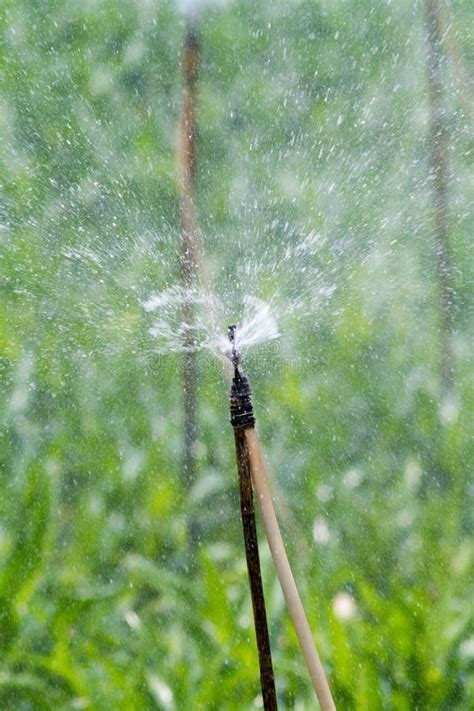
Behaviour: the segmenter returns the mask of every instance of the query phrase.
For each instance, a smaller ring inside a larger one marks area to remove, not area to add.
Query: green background
[[[446,8],[450,40],[444,43],[445,118],[449,157],[449,236],[452,261],[454,386],[446,395],[440,384],[440,321],[432,215],[423,4],[416,2],[242,0],[202,11],[197,200],[204,257],[217,292],[229,304],[247,291],[277,301],[282,315],[280,341],[254,350],[247,358],[258,420],[289,553],[339,709],[474,710],[473,513],[473,281],[472,214],[473,191],[472,34],[474,7],[468,0],[453,0]],[[258,707],[257,660],[240,525],[237,484],[225,382],[218,362],[199,354],[199,476],[189,493],[181,483],[182,426],[179,355],[158,356],[140,300],[177,282],[179,271],[179,199],[176,175],[176,129],[182,96],[180,58],[185,26],[173,3],[148,0],[4,0],[0,8],[0,477],[0,708],[5,709],[250,709]],[[313,709],[316,703],[262,536],[261,551],[280,708]],[[315,281],[336,291],[310,318],[296,319],[283,311]],[[313,230],[324,236],[324,250],[274,272],[284,250]],[[196,546],[187,539],[190,521],[200,535]]]

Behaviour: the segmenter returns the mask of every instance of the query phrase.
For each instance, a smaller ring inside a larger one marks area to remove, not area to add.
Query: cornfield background
[[[473,255],[473,4],[467,0],[443,2],[442,95],[449,182],[448,198],[453,376],[448,390],[441,381],[441,324],[431,175],[425,8],[421,2],[240,0],[202,9],[196,202],[205,261],[218,289],[245,267],[249,244],[261,265],[242,286],[270,299],[277,287],[282,306],[297,295],[303,272],[293,269],[275,286],[272,268],[282,251],[313,231],[321,235],[322,250],[304,266],[335,293],[307,320],[287,318],[280,339],[251,352],[247,359],[261,438],[267,454],[288,550],[340,710],[474,710],[473,506]],[[197,479],[189,491],[183,484],[181,366],[178,354],[157,354],[142,299],[175,283],[179,275],[179,196],[176,175],[176,134],[182,95],[180,59],[185,27],[177,6],[164,0],[4,0],[0,8],[0,366],[2,431],[0,437],[0,702],[1,709],[251,709],[259,706],[257,663],[240,524],[234,453],[227,409],[227,387],[218,362],[199,353]],[[262,536],[261,551],[280,708],[312,709],[315,701]],[[188,540],[191,521],[197,541]]]

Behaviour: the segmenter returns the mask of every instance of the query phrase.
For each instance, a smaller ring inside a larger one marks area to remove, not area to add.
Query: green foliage
[[[155,356],[141,299],[173,282],[178,272],[179,207],[175,166],[176,128],[181,97],[180,54],[185,25],[171,2],[4,0],[0,9],[0,383],[0,708],[9,710],[52,709],[252,709],[258,698],[257,661],[241,535],[234,459],[224,383],[218,365],[199,358],[199,477],[189,493],[182,485],[180,460],[182,448],[179,356]],[[439,381],[439,321],[428,166],[423,12],[419,4],[339,0],[332,3],[241,0],[204,10],[199,98],[198,211],[209,275],[220,291],[233,275],[245,248],[260,265],[258,291],[269,299],[273,290],[272,262],[303,233],[320,232],[327,241],[311,263],[336,290],[329,306],[283,335],[281,347],[263,347],[248,358],[260,430],[278,493],[277,502],[303,598],[340,710],[463,711],[474,708],[473,523],[472,353],[473,265],[469,215],[472,202],[472,125],[455,66],[446,61],[446,118],[450,147],[450,240],[453,261],[455,382],[452,394],[443,396]],[[261,545],[280,708],[314,709],[314,697],[267,552]],[[474,73],[469,47],[472,3],[460,0],[450,4],[451,35],[469,79]],[[301,274],[288,271],[278,288],[287,299],[298,292]],[[200,537],[193,550],[187,537],[190,521]]]

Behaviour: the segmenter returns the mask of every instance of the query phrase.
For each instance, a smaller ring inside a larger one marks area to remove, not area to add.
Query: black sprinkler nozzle
[[[228,336],[232,347],[229,356],[234,366],[234,376],[232,382],[230,397],[230,422],[234,428],[241,428],[254,427],[255,421],[251,399],[251,391],[248,379],[242,371],[240,364],[240,356],[235,345],[235,336],[236,326],[232,325],[228,327]]]

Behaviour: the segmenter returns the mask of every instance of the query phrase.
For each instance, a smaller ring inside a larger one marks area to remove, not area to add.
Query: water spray
[[[241,509],[249,579],[251,591],[260,667],[260,679],[265,710],[276,708],[272,667],[265,607],[260,569],[253,498],[254,489],[272,557],[293,625],[322,711],[337,711],[325,673],[312,637],[311,631],[291,569],[275,512],[265,469],[264,459],[255,428],[255,420],[251,398],[250,384],[242,369],[241,358],[236,341],[236,326],[229,326],[228,333],[230,348],[227,354],[234,368],[230,397],[230,419],[234,430],[241,497]]]

